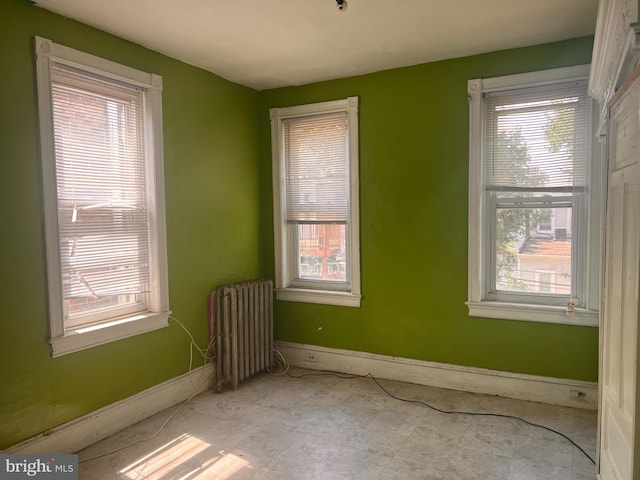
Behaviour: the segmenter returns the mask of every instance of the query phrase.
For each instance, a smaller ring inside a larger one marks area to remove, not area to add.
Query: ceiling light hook
[[[340,11],[344,11],[347,9],[348,5],[347,0],[336,0],[338,10]]]

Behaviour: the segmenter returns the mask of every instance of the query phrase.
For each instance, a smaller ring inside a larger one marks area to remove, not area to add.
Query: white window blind
[[[51,69],[52,97],[55,144],[55,164],[57,179],[58,219],[64,315],[66,324],[75,317],[100,312],[128,308],[145,308],[142,295],[150,290],[149,239],[146,203],[144,141],[144,90],[136,86],[108,79],[55,62]]]
[[[467,303],[470,316],[597,326],[600,242],[599,231],[601,182],[598,151],[591,130],[592,102],[587,93],[589,64],[468,81],[469,115],[469,294]],[[570,315],[566,314],[568,304],[574,305]]]
[[[573,81],[539,87],[486,93],[484,98],[485,132],[484,182],[486,191],[531,192],[549,193],[556,192],[580,192],[585,190],[587,178],[586,174],[589,143],[588,130],[590,112],[586,81]]]
[[[276,298],[279,300],[360,307],[358,156],[358,96],[338,100],[270,109],[273,164],[274,222],[274,238],[276,269]]]
[[[336,223],[347,224],[349,215],[349,199],[350,195],[349,184],[348,133],[347,112],[334,113],[283,120],[285,169],[285,219],[287,223]]]

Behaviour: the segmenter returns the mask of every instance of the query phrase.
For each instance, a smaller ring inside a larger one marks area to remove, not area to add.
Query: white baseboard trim
[[[374,377],[437,387],[565,406],[596,410],[598,405],[598,390],[597,383],[576,380],[545,377],[433,362],[318,346],[279,341],[278,348],[290,365],[312,369],[325,370],[364,375],[370,372]]]
[[[211,363],[152,387],[134,395],[106,406],[11,447],[6,450],[6,454],[67,454],[77,452],[143,419],[186,400],[195,393],[202,393],[213,386],[214,367]]]

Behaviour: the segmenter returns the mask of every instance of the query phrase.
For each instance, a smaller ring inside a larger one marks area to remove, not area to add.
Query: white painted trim
[[[196,393],[202,393],[213,386],[214,364],[208,364],[152,387],[148,389],[59,426],[40,435],[11,447],[4,452],[8,454],[65,454],[77,452],[97,442],[110,436],[135,423],[186,400]]]
[[[326,291],[291,288],[276,289],[276,300],[309,303],[343,306],[356,307],[360,307],[361,301],[361,296],[346,292]]]
[[[599,327],[599,312],[582,308],[576,308],[574,314],[570,315],[564,306],[539,305],[518,304],[503,302],[494,302],[490,301],[468,302],[469,316],[477,317],[514,320],[571,325],[594,327]]]
[[[468,239],[468,300],[473,301],[480,301],[482,297],[483,276],[485,259],[484,248],[484,225],[482,221],[484,208],[484,196],[482,192],[483,179],[482,164],[482,129],[478,127],[482,124],[482,80],[476,79],[468,81],[469,118],[469,189],[468,220],[469,224]]]
[[[48,39],[36,36],[34,40],[35,46],[42,174],[43,201],[46,249],[50,336],[53,358],[63,355],[167,326],[170,313],[169,303],[166,234],[163,149],[162,110],[162,76],[148,73],[58,44]],[[78,328],[65,322],[64,316],[58,218],[57,177],[56,169],[51,84],[51,61],[57,62],[121,82],[142,87],[145,92],[145,159],[149,241],[149,259],[151,288],[142,310],[137,312],[119,311],[117,317],[106,318],[95,328],[86,318]]]
[[[540,86],[574,80],[583,80],[588,78],[590,70],[590,64],[567,67],[517,74],[481,79],[481,92],[485,93],[489,92]]]
[[[556,305],[560,301],[555,298],[530,295],[501,294],[492,293],[491,276],[491,266],[495,259],[491,259],[489,244],[491,208],[484,192],[483,150],[484,112],[484,94],[528,87],[535,87],[576,80],[584,80],[589,76],[590,65],[580,65],[570,67],[531,72],[484,79],[472,79],[468,81],[469,117],[469,178],[468,233],[468,298],[469,316],[597,327],[599,319],[597,310],[599,306],[599,280],[601,205],[602,179],[598,167],[600,149],[591,146],[588,209],[584,216],[586,220],[581,227],[580,238],[584,238],[584,251],[575,253],[584,275],[573,274],[577,281],[578,298],[585,303],[572,315],[566,315],[565,305]]]
[[[597,410],[597,383],[568,379],[545,377],[455,365],[355,351],[336,349],[319,346],[279,341],[277,346],[289,364],[306,368],[364,375],[369,373],[378,378],[401,381],[417,384],[511,398],[593,410]],[[315,358],[314,363],[305,359],[309,356]]]
[[[58,220],[54,138],[53,115],[53,109],[51,97],[51,85],[50,56],[53,48],[52,41],[35,36],[38,113],[43,196],[42,200],[46,255],[50,338],[54,338],[64,336],[64,330],[60,250],[59,239],[57,233],[59,229]]]
[[[270,114],[272,118],[283,118],[304,117],[316,114],[323,114],[348,111],[349,107],[355,107],[357,112],[358,97],[347,97],[346,99],[342,99],[308,104],[285,107],[274,107],[270,109]]]
[[[359,161],[358,120],[359,98],[355,96],[337,100],[270,109],[272,158],[275,276],[276,299],[286,301],[359,307],[361,297],[359,203]],[[283,144],[284,140],[283,120],[293,118],[338,112],[347,113],[348,123],[349,165],[349,209],[347,249],[348,253],[347,282],[309,281],[296,281],[294,265],[296,256],[291,249],[293,243],[290,225],[285,224],[283,211],[285,203],[284,154]]]
[[[634,0],[599,0],[590,76],[589,94],[599,102],[603,113],[607,112],[607,104],[616,90],[619,81],[624,80],[634,66],[638,57],[637,46],[637,40],[638,2]]]
[[[114,341],[155,330],[168,326],[168,319],[170,312],[145,313],[99,324],[94,327],[80,327],[61,336],[50,338],[52,352],[52,357],[57,357]]]
[[[157,87],[157,84],[152,74],[127,66],[56,43],[43,37],[35,36],[36,56],[43,57],[56,61],[60,61],[67,65],[73,66],[89,72],[127,83],[147,88]]]

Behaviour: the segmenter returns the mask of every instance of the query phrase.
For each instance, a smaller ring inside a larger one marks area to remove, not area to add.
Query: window
[[[169,316],[165,237],[161,116],[161,78],[62,46],[36,36],[37,68],[49,302],[52,355],[57,356],[166,326]]]
[[[276,298],[282,300],[350,306],[360,306],[358,194],[358,141],[357,96],[346,99],[299,106],[271,109],[273,162],[276,276]]]
[[[600,167],[596,167],[591,122],[592,102],[587,93],[588,66],[582,66],[510,76],[469,81],[470,115],[469,282],[469,311],[471,316],[597,325],[599,269]],[[566,311],[570,301],[576,304],[575,313]]]

